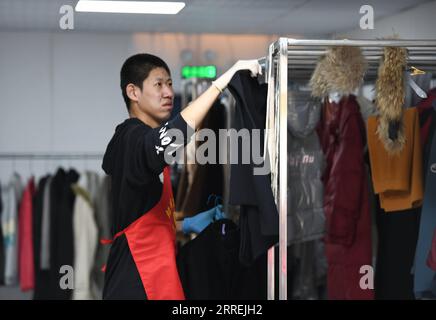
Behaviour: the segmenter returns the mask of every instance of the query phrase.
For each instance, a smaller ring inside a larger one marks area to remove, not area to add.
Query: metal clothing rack
[[[56,160],[87,159],[92,159],[101,160],[103,157],[103,153],[0,153],[0,160]]]
[[[259,62],[265,61],[266,75],[266,81],[268,85],[267,112],[266,128],[271,130],[270,134],[265,135],[265,146],[268,150],[271,167],[271,183],[279,214],[279,300],[287,300],[287,132],[288,78],[297,81],[308,81],[320,57],[331,46],[359,46],[368,62],[368,69],[364,79],[370,81],[376,79],[379,62],[383,54],[383,47],[405,47],[408,52],[408,65],[430,72],[436,72],[436,40],[315,40],[280,38],[269,46],[268,55]],[[275,272],[274,246],[268,250],[268,300],[275,300]]]

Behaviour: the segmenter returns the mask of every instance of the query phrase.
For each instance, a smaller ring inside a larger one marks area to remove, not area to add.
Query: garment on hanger
[[[327,163],[323,177],[324,187],[324,210],[326,217],[326,234],[325,243],[328,266],[328,299],[373,299],[373,290],[363,289],[359,286],[361,274],[359,272],[362,265],[372,265],[371,240],[371,223],[369,210],[368,189],[364,163],[365,128],[355,96],[351,95],[342,98],[338,104],[325,100],[322,113],[322,117],[318,127],[318,132]]]
[[[427,98],[423,100],[417,105],[417,109],[419,113],[420,131],[421,143],[423,151],[424,167],[426,169],[430,154],[431,146],[431,138],[436,130],[436,87],[427,93]],[[424,177],[425,180],[425,174]]]
[[[18,235],[19,255],[18,259],[19,263],[19,278],[21,291],[25,292],[34,289],[34,278],[35,274],[34,269],[33,242],[33,207],[32,200],[35,193],[35,189],[34,178],[32,177],[27,184],[23,194],[19,209],[19,222]]]
[[[78,300],[88,300],[93,298],[91,290],[90,276],[94,261],[98,238],[98,232],[96,223],[94,219],[95,200],[95,194],[92,192],[95,187],[95,182],[90,172],[85,172],[80,177],[77,183],[72,185],[73,190],[76,195],[73,210],[74,249],[74,284],[73,299]]]
[[[50,295],[47,299],[54,299],[69,300],[72,295],[72,290],[68,288],[62,289],[59,284],[61,267],[66,265],[69,266],[74,266],[74,244],[73,221],[73,208],[75,199],[75,195],[71,187],[79,178],[78,172],[73,169],[66,171],[60,167],[52,179],[51,186],[51,192],[50,199],[51,203],[50,228],[50,278],[51,282]]]
[[[2,216],[2,224],[5,252],[5,270],[4,281],[5,285],[13,286],[18,284],[18,208],[21,201],[23,187],[20,176],[16,173],[14,173],[9,182],[2,190],[4,210]]]
[[[367,139],[364,148],[364,153],[366,172],[367,185],[368,189],[368,195],[370,208],[372,237],[372,254],[375,259],[377,252],[377,234],[376,217],[377,213],[376,202],[376,196],[371,178],[371,171]],[[369,117],[377,115],[377,109],[375,105],[369,100],[363,96],[357,96],[356,100],[359,106],[363,121],[366,125]],[[367,131],[367,124],[365,128]]]
[[[51,216],[51,200],[50,202],[52,176],[48,175],[46,181],[44,184],[44,189],[42,190],[43,196],[42,202],[41,231],[41,235],[40,254],[40,266],[42,270],[50,270],[50,238],[51,234],[50,230]]]
[[[376,218],[378,233],[378,246],[374,280],[375,296],[377,300],[409,300],[414,299],[413,286],[413,263],[415,255],[419,224],[419,216],[420,208],[391,212],[385,212],[377,201],[378,212]]]
[[[375,192],[379,195],[378,210],[376,217],[378,234],[377,259],[375,278],[375,289],[376,299],[414,299],[413,286],[413,263],[415,255],[418,234],[420,207],[423,197],[422,160],[418,114],[416,108],[408,108],[403,111],[403,116],[405,144],[398,154],[392,155],[388,153],[376,133],[378,117],[372,117],[368,118],[368,141],[373,183]]]
[[[87,263],[82,263],[79,246],[74,243],[75,240],[86,240],[85,251],[97,245],[98,241],[97,228],[93,239],[86,237],[86,231],[93,227],[91,223],[97,214],[93,211],[90,220],[73,225],[74,218],[81,218],[84,214],[75,216],[73,212],[76,196],[72,188],[79,176],[75,169],[66,170],[59,168],[54,176],[47,175],[40,178],[37,184],[32,176],[25,185],[22,184],[20,176],[14,172],[6,188],[1,185],[0,211],[2,220],[1,232],[5,229],[9,234],[15,234],[15,241],[11,242],[12,237],[7,238],[8,243],[16,243],[16,259],[8,262],[11,272],[7,274],[3,263],[3,281],[6,274],[11,281],[10,274],[14,275],[15,281],[9,282],[8,286],[19,286],[22,292],[33,290],[33,299],[37,300],[46,299],[69,299],[74,292],[74,297],[80,296],[81,299],[94,299],[102,297],[93,293],[98,289],[92,276],[92,269],[97,256],[93,253],[88,255]],[[80,196],[86,194],[91,199],[93,210],[100,205],[100,178],[97,173],[87,171],[84,175],[86,182]],[[73,267],[75,275],[64,283],[74,285],[76,291],[60,288],[63,274],[59,268],[64,265]],[[81,282],[85,282],[89,285],[85,296]],[[98,271],[102,276],[101,267],[105,261],[100,261]],[[49,249],[42,253],[43,241]],[[106,185],[106,202],[108,202],[108,183]],[[79,248],[78,260],[75,259],[75,252]],[[43,226],[43,219],[49,219],[48,223]],[[79,235],[73,235],[74,231],[79,231]],[[7,206],[2,205],[7,198]],[[83,271],[84,266],[90,270]],[[109,213],[103,208],[105,215]],[[106,229],[110,228],[106,221]],[[15,260],[15,268],[11,265]],[[42,264],[43,259],[49,260]],[[2,227],[6,222],[7,228]],[[2,215],[8,211],[7,216]],[[1,241],[5,240],[2,235]],[[10,214],[16,212],[15,216]]]
[[[243,150],[241,143],[238,143],[238,164],[232,164],[231,169],[229,203],[233,205],[241,205],[239,222],[241,234],[240,261],[246,264],[250,264],[263,254],[267,252],[270,247],[278,242],[278,229],[279,217],[272,191],[270,174],[254,174],[254,169],[262,167],[265,163],[255,164],[251,158],[249,164],[242,164],[242,160]],[[263,150],[266,113],[267,84],[259,84],[257,79],[250,76],[250,71],[238,71],[227,86],[236,101],[234,125],[235,130],[247,129],[253,146],[253,129],[260,129],[260,145],[258,150]],[[268,162],[268,156],[264,157]]]
[[[0,285],[4,285],[5,265],[5,258],[4,241],[2,224],[3,206],[3,198],[2,185],[0,182]]]
[[[239,260],[240,233],[236,224],[227,219],[221,219],[211,224],[206,228],[194,239],[185,244],[179,251],[177,258],[178,269],[187,300],[239,300],[266,299],[266,262],[265,255],[258,260],[249,267],[245,267]]]
[[[359,88],[362,83],[367,66],[367,62],[360,48],[348,46],[337,46],[327,49],[326,54],[321,57],[311,77],[310,82],[313,96],[324,100],[320,123],[317,129],[323,151],[326,158],[326,168],[323,175],[324,193],[324,210],[326,217],[326,227],[325,246],[328,265],[327,286],[328,299],[373,299],[373,290],[360,288],[360,268],[364,265],[372,265],[371,219],[369,209],[368,188],[364,162],[365,128],[359,106],[353,93]]]
[[[110,190],[110,176],[102,176],[99,185],[98,194],[94,211],[94,215],[98,230],[98,239],[108,239],[111,237],[112,213]],[[106,263],[109,255],[110,247],[102,244],[98,240],[96,251],[93,268],[91,274],[91,284],[92,296],[96,299],[101,299],[104,285],[104,274],[101,270]]]
[[[425,179],[425,191],[422,209],[420,217],[418,239],[416,250],[414,265],[414,290],[416,298],[427,298],[429,297],[436,298],[436,272],[427,263],[429,255],[432,251],[432,241],[433,235],[436,229],[436,198],[434,194],[436,187],[436,142],[435,129],[434,126],[429,134],[428,141],[430,145],[430,153],[424,169]],[[436,111],[432,110],[435,114]]]
[[[288,247],[288,299],[297,300],[321,300],[326,299],[327,279],[327,273],[328,267],[325,255],[325,251],[323,241],[322,239],[317,239],[315,240],[302,242],[294,244]]]
[[[368,143],[372,174],[372,178],[375,192],[380,195],[380,199],[381,207],[386,211],[399,211],[418,207],[422,204],[423,194],[422,167],[422,150],[420,141],[420,137],[418,113],[416,108],[405,109],[403,118],[405,143],[399,154],[391,155],[385,148],[383,143],[379,138],[377,134],[378,118],[372,116],[368,120]]]
[[[33,198],[32,205],[33,213],[32,217],[34,282],[34,288],[33,299],[37,300],[46,299],[96,299],[101,298],[91,270],[97,258],[95,249],[99,243],[94,213],[95,208],[100,207],[95,204],[101,195],[100,190],[99,176],[95,173],[86,171],[81,177],[74,169],[66,171],[60,167],[54,176],[46,175],[40,179]],[[59,272],[62,265],[71,265],[74,270],[73,284],[74,290],[60,288],[60,281],[63,274]],[[43,255],[42,250],[44,238],[49,249]],[[98,272],[104,277],[101,267],[106,262],[100,260]],[[43,226],[44,215],[51,220]],[[88,211],[90,201],[92,202],[92,212]],[[51,259],[43,265],[41,259]],[[49,237],[43,234],[49,232]],[[110,229],[109,224],[105,228]],[[106,185],[106,195],[108,190]],[[80,184],[76,183],[80,180]],[[103,283],[100,287],[101,291]]]
[[[33,239],[34,261],[34,277],[35,277],[33,297],[34,300],[49,299],[51,286],[50,273],[50,269],[41,269],[41,255],[43,234],[42,221],[45,186],[49,178],[48,174],[39,180],[33,200]]]
[[[212,194],[223,197],[223,165],[219,163],[221,151],[219,138],[219,130],[226,128],[225,123],[226,119],[225,114],[225,107],[218,101],[216,101],[201,124],[199,130],[209,129],[211,134],[213,133],[215,138],[215,150],[207,149],[208,154],[217,157],[212,159],[216,163],[207,163],[199,165],[195,158],[196,152],[205,156],[205,144],[212,141],[207,141],[203,145],[193,140],[187,145],[188,159],[195,160],[195,163],[185,165],[186,180],[182,181],[178,188],[179,195],[177,199],[180,203],[178,205],[178,211],[182,212],[185,217],[191,216],[199,212],[202,212],[210,208],[207,204],[208,197]]]
[[[325,226],[325,217],[323,209],[323,186],[321,178],[325,165],[325,159],[320,145],[318,136],[315,129],[319,121],[321,109],[321,100],[310,97],[310,92],[300,92],[288,91],[288,195],[287,199],[288,203],[288,217],[287,221],[288,225],[288,244],[318,239],[324,236]]]

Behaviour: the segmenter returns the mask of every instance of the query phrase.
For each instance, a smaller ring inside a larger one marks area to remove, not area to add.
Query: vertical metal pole
[[[280,125],[279,132],[279,219],[280,223],[279,230],[279,300],[287,300],[287,96],[288,64],[288,56],[287,52],[288,46],[288,42],[287,38],[280,38],[279,42],[280,46],[279,53],[279,62],[278,66],[279,70],[279,121]]]
[[[275,86],[273,76],[274,65],[273,54],[274,46],[272,43],[269,48],[268,55],[266,59],[266,81],[268,84],[268,88],[266,118],[266,123],[265,127],[267,130],[265,134],[264,147],[264,157],[267,162],[266,157],[270,157],[269,161],[271,164],[271,158],[268,150],[272,150],[267,146],[270,144],[269,135],[271,128],[270,126],[272,113],[274,112],[274,106]],[[275,296],[275,267],[274,246],[268,250],[267,265],[267,300],[274,300]]]

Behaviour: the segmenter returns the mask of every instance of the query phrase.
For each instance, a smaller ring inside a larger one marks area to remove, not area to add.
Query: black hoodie
[[[262,167],[265,163],[257,164],[251,159],[250,164],[232,164],[230,182],[230,194],[229,203],[235,205],[240,205],[240,216],[239,221],[241,232],[240,253],[240,261],[246,265],[250,265],[270,248],[278,242],[279,217],[271,187],[271,175],[254,175],[254,168]],[[267,94],[267,84],[259,84],[257,79],[250,76],[250,71],[243,70],[236,73],[231,80],[228,87],[236,102],[235,116],[233,128],[239,130],[246,129],[250,130],[250,142],[253,143],[252,129],[261,130],[259,150],[263,150],[263,131],[265,125]],[[238,143],[238,159],[242,159],[243,151],[242,144]]]
[[[172,142],[176,142],[180,145],[179,141],[174,141],[174,136],[167,132],[171,128],[179,129],[183,134],[183,146],[187,143],[188,138],[194,132],[179,114],[172,120],[157,128],[153,129],[137,118],[129,118],[117,126],[114,135],[109,143],[104,156],[102,168],[111,178],[112,218],[113,224],[111,230],[113,236],[118,232],[124,229],[142,215],[150,210],[159,201],[162,190],[162,184],[159,176],[167,164],[164,158],[164,152],[174,152],[177,147]],[[139,298],[144,298],[144,290],[124,236],[120,236],[112,245],[108,260],[105,278],[105,285],[103,297],[108,299]]]

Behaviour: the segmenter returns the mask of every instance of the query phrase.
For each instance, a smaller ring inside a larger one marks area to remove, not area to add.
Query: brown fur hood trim
[[[400,153],[405,143],[404,130],[402,121],[403,105],[405,100],[404,73],[407,63],[407,53],[404,48],[394,47],[385,47],[384,54],[378,70],[378,77],[376,83],[376,104],[379,114],[379,118],[377,132],[379,138],[383,143],[387,151],[392,154]],[[394,135],[392,133],[392,127],[398,123],[396,131]]]
[[[326,97],[331,91],[337,91],[345,95],[350,94],[362,85],[363,78],[367,67],[367,63],[359,47],[340,46],[330,48],[324,56],[322,56],[315,69],[312,75],[310,82],[312,89],[312,96],[321,98]]]

